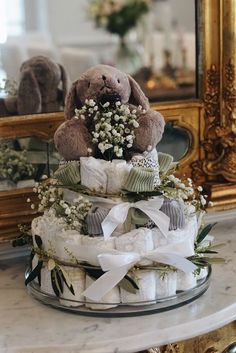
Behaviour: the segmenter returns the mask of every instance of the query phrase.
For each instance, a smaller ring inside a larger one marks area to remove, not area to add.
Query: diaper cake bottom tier
[[[142,226],[138,227],[129,226],[130,230],[124,233],[124,225],[117,228],[115,234],[105,239],[103,235],[92,236],[82,234],[75,230],[66,229],[63,220],[57,218],[54,212],[50,211],[39,217],[34,219],[32,223],[33,247],[34,251],[31,267],[26,273],[26,279],[31,295],[43,302],[58,308],[87,315],[110,316],[126,316],[143,315],[175,308],[196,299],[207,290],[210,281],[211,269],[208,265],[198,269],[189,259],[195,255],[195,243],[197,231],[197,217],[193,215],[186,217],[183,229],[168,230],[168,238],[156,225],[150,228]],[[103,214],[104,218],[117,206],[122,208],[120,201],[100,198],[98,204],[96,199],[97,210],[108,210]],[[88,216],[90,227],[94,231],[98,225]],[[73,193],[69,192],[66,197],[71,197]],[[35,278],[32,281],[32,273]]]
[[[45,304],[60,309],[86,316],[109,317],[120,317],[139,316],[162,312],[180,307],[189,303],[199,298],[208,288],[210,284],[211,274],[211,267],[206,269],[206,270],[203,278],[197,280],[193,288],[183,291],[175,290],[176,284],[175,280],[172,284],[170,278],[166,279],[165,284],[162,284],[159,290],[164,294],[169,285],[169,292],[171,291],[170,287],[172,287],[172,293],[176,292],[170,296],[161,295],[151,300],[140,300],[140,298],[134,298],[133,302],[124,296],[122,297],[122,293],[119,287],[115,287],[105,296],[103,300],[98,302],[81,299],[80,282],[77,294],[74,296],[66,289],[62,297],[55,296],[52,288],[45,283],[41,286],[35,281],[31,282],[28,286],[28,291],[30,295]],[[152,274],[148,273],[145,277],[149,279]],[[29,277],[29,269],[26,273],[26,278]],[[128,300],[123,302],[119,301],[124,298]],[[45,282],[47,281],[47,274],[44,279]],[[92,282],[93,280],[88,278],[88,282]]]

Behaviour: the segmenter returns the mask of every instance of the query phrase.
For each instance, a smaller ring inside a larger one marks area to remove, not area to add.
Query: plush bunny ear
[[[65,108],[64,112],[65,118],[66,120],[70,120],[75,114],[75,110],[76,108],[78,109],[82,108],[82,104],[79,97],[77,93],[77,89],[78,81],[77,79],[72,85],[66,98]]]
[[[58,64],[59,67],[61,72],[62,89],[62,103],[64,104],[62,104],[64,107],[65,103],[66,95],[68,91],[68,76],[64,68],[61,64]]]
[[[129,103],[134,105],[136,106],[141,105],[143,109],[149,109],[149,103],[148,99],[143,92],[140,87],[138,83],[129,75],[128,76],[127,74],[131,89],[130,99],[129,97]]]
[[[22,70],[20,80],[19,89],[18,87],[17,106],[18,114],[25,114],[40,113],[42,109],[41,95],[39,87],[36,79],[34,75],[32,70],[29,68]]]

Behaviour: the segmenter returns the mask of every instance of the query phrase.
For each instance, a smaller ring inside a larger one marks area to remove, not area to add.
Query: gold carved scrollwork
[[[204,173],[208,175],[222,175],[227,181],[236,182],[236,115],[235,111],[236,105],[235,69],[231,58],[225,67],[225,85],[223,91],[222,109],[220,109],[219,78],[219,74],[215,65],[211,66],[207,73],[207,88],[204,101],[205,107],[205,125],[204,140],[202,143],[206,157],[202,165]]]
[[[151,348],[143,353],[180,353],[180,349],[178,344],[169,344],[162,347],[159,347]],[[141,351],[140,353],[142,353]]]

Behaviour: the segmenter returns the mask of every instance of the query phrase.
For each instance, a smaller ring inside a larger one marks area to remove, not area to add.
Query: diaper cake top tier
[[[73,84],[67,97],[65,115],[66,120],[55,133],[55,145],[63,158],[59,167],[51,179],[37,185],[35,189],[39,196],[39,210],[43,215],[33,220],[32,225],[33,245],[32,250],[32,269],[25,283],[38,281],[42,292],[57,296],[63,306],[78,306],[83,305],[92,310],[108,309],[121,304],[150,304],[161,298],[175,296],[178,291],[188,290],[197,286],[197,281],[206,277],[209,259],[203,256],[199,249],[210,249],[211,241],[205,239],[210,229],[203,228],[201,221],[206,201],[199,187],[195,189],[190,178],[184,183],[173,175],[176,167],[172,156],[157,151],[156,147],[162,136],[165,123],[161,114],[150,108],[148,100],[139,86],[132,77],[110,66],[99,65],[88,70]]]

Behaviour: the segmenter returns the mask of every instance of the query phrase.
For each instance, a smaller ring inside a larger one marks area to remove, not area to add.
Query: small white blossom
[[[94,107],[96,104],[94,100],[92,99],[91,98],[88,102],[88,104],[90,107]]]
[[[199,192],[202,192],[203,190],[202,186],[198,186],[197,189]]]
[[[200,201],[203,207],[204,206],[205,206],[207,202],[206,202],[205,198],[201,195],[200,196]]]

